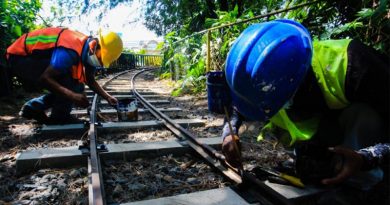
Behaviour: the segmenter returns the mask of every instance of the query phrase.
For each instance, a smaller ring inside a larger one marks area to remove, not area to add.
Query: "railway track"
[[[136,98],[138,103],[139,115],[138,121],[120,122],[116,117],[117,111],[90,91],[86,91],[92,102],[90,110],[73,110],[72,114],[85,117],[89,116],[89,123],[51,126],[44,126],[40,128],[38,136],[43,137],[48,137],[72,135],[77,145],[72,147],[38,149],[25,151],[18,154],[16,162],[17,172],[23,174],[46,168],[65,168],[75,166],[88,166],[88,204],[108,204],[129,202],[126,193],[135,193],[141,190],[150,193],[150,196],[136,196],[129,201],[162,197],[166,196],[164,187],[174,194],[181,194],[180,189],[188,188],[193,191],[206,190],[211,186],[205,186],[207,179],[213,178],[212,182],[220,182],[210,188],[217,188],[223,184],[224,188],[211,190],[187,195],[180,195],[175,198],[153,199],[158,201],[139,201],[134,203],[145,204],[160,203],[173,204],[177,203],[208,204],[218,203],[231,204],[301,204],[320,191],[310,187],[303,190],[290,186],[280,185],[260,180],[252,173],[247,171],[241,172],[230,167],[225,163],[223,155],[218,151],[220,141],[219,137],[209,138],[201,138],[195,127],[204,127],[204,120],[183,118],[179,113],[183,110],[179,107],[171,107],[169,93],[163,90],[161,86],[148,83],[137,84],[136,80],[139,75],[147,75],[152,69],[126,71],[115,75],[102,83],[107,91],[118,98]],[[206,178],[202,178],[202,183],[195,183],[197,177],[191,177],[192,171],[189,175],[184,174],[194,163],[203,168],[198,173],[206,170],[215,174],[205,174]],[[151,178],[142,172],[147,167],[139,163],[143,160],[148,161],[153,159],[166,163],[154,168],[155,172]],[[129,140],[131,133],[143,132],[149,142]],[[135,178],[143,180],[149,177],[151,181],[156,180],[163,186],[157,189],[152,182],[150,187],[133,179]],[[163,139],[150,140],[151,136],[159,138],[157,133],[164,133]],[[168,164],[173,161],[179,165],[180,169]],[[176,179],[183,175],[183,183]],[[124,181],[128,182],[127,188],[123,189]],[[167,172],[164,166],[171,167]],[[165,186],[161,181],[168,182]],[[192,187],[202,187],[196,190]],[[175,183],[180,185],[171,187]]]

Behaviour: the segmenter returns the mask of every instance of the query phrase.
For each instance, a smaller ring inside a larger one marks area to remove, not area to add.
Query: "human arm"
[[[109,94],[96,82],[93,69],[89,68],[86,68],[86,73],[87,85],[96,93],[102,97],[107,100],[110,105],[116,105],[118,102],[118,100],[114,97]]]
[[[73,102],[78,106],[83,107],[88,107],[89,103],[89,102],[85,95],[83,94],[76,93],[58,83],[55,79],[57,76],[61,75],[61,73],[53,68],[50,64],[47,69],[44,71],[39,80],[52,92],[65,97]]]
[[[369,147],[362,149],[361,148],[358,152],[363,158],[363,164],[362,169],[365,170],[369,170],[378,166],[384,163],[385,159],[389,157],[390,149],[390,145],[389,143],[385,143],[383,144],[377,144],[374,146]]]
[[[340,147],[336,147],[330,150],[334,152],[343,156],[344,160],[343,166],[340,171],[335,177],[322,180],[322,183],[327,185],[340,183],[360,171],[369,170],[376,167],[383,163],[385,158],[388,158],[390,151],[390,144],[386,143],[387,144],[379,144],[356,151],[346,148]]]
[[[72,101],[78,106],[83,107],[87,107],[89,104],[88,100],[84,94],[76,93],[60,84],[56,79],[60,78],[62,74],[63,75],[67,75],[69,70],[76,61],[77,63],[77,54],[73,53],[73,51],[66,50],[65,48],[58,48],[53,51],[51,60],[49,65],[44,72],[40,75],[39,81],[47,87],[51,91]]]
[[[232,115],[230,119],[231,129],[230,127],[227,119],[225,119],[223,131],[222,136],[223,140],[222,147],[222,151],[225,156],[228,163],[234,167],[241,167],[241,152],[239,140],[238,131],[242,123],[242,118],[238,112],[234,109],[233,110]],[[233,131],[233,136],[232,134]]]

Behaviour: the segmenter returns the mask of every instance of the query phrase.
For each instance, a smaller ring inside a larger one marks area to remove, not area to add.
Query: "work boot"
[[[46,124],[48,121],[48,117],[44,111],[40,110],[36,110],[30,107],[31,106],[24,105],[19,113],[19,115],[25,118],[29,119],[33,119],[37,121],[38,123],[42,124]]]

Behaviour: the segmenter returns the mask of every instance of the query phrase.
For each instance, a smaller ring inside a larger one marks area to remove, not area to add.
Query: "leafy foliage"
[[[365,7],[360,10],[355,14],[355,18],[353,20],[345,22],[338,28],[331,31],[331,35],[336,37],[340,37],[347,36],[353,38],[358,39],[367,44],[372,46],[388,55],[390,54],[390,19],[389,0],[380,0],[379,2],[363,1]],[[369,7],[371,3],[371,8]]]
[[[198,92],[203,90],[205,81],[204,76],[206,72],[207,32],[196,33],[202,30],[213,27],[238,22],[277,10],[288,8],[303,3],[308,3],[315,0],[276,0],[254,1],[230,0],[113,0],[106,1],[100,0],[92,1],[62,0],[53,2],[51,9],[52,19],[42,19],[47,26],[56,21],[57,26],[63,22],[89,15],[95,16],[97,21],[103,20],[105,12],[122,4],[128,4],[138,1],[147,3],[144,10],[145,26],[160,35],[165,35],[165,43],[158,46],[163,48],[164,57],[163,62],[165,73],[170,73],[172,78],[181,82],[179,91]],[[314,39],[326,39],[351,38],[358,39],[388,55],[390,51],[390,23],[389,0],[341,0],[331,1],[319,0],[314,3],[303,7],[243,23],[236,24],[211,31],[210,51],[211,57],[210,70],[223,70],[226,57],[231,45],[241,32],[251,24],[267,21],[279,18],[287,18],[299,21],[309,30]],[[41,3],[37,0],[6,0],[0,2],[0,52],[4,53],[7,46],[21,34],[40,26],[34,25]]]
[[[314,39],[322,40],[327,39],[354,38],[378,49],[389,56],[390,34],[390,16],[388,0],[371,1],[365,0],[338,0],[336,1],[317,1],[304,7],[268,16],[263,18],[218,29],[211,32],[210,51],[211,55],[210,70],[223,70],[226,57],[231,45],[241,32],[251,24],[282,18],[293,19],[302,23],[309,31]],[[194,33],[193,30],[219,26],[242,21],[259,15],[263,15],[276,10],[288,8],[299,4],[313,2],[306,0],[270,0],[268,1],[231,1],[214,1],[215,5],[213,12],[217,14],[217,18],[206,18],[203,22],[195,18],[201,26],[197,27],[191,27],[194,22],[188,21],[188,15],[177,15],[181,12],[188,12],[186,7],[181,7],[180,2],[174,4],[177,8],[164,10],[164,15],[159,16],[159,21],[164,23],[165,18],[170,18],[174,25],[158,25],[161,27],[149,26],[148,28],[161,33],[172,31],[165,36],[166,44],[164,48],[165,72],[171,72],[175,80],[180,80],[181,84],[175,94],[180,94],[180,91],[195,90],[201,90],[191,86],[201,86],[190,82],[200,82],[207,70],[199,65],[205,66],[207,38],[206,32]],[[163,1],[158,1],[159,8],[171,8]],[[191,11],[198,14],[207,12],[206,10],[200,11],[203,7],[201,6]],[[157,8],[149,5],[150,12]],[[191,89],[183,89],[187,86]],[[182,36],[187,33],[187,37]]]
[[[38,27],[34,23],[41,5],[40,1],[36,0],[27,1],[13,0],[5,0],[0,2],[0,55],[2,56],[6,53],[6,48],[16,39],[24,33]]]
[[[182,37],[189,34],[192,32],[203,29],[203,23],[207,17],[216,17],[215,13],[206,5],[210,4],[213,5],[211,0],[204,1],[198,0],[147,0],[147,4],[145,11],[145,26],[150,29],[154,31],[158,35],[164,35],[170,32],[175,31],[184,32],[180,33]],[[183,25],[187,28],[182,29]]]

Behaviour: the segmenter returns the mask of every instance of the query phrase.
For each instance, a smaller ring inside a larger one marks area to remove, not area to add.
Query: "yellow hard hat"
[[[99,41],[101,48],[101,57],[103,64],[103,66],[107,68],[114,61],[118,59],[122,52],[123,48],[123,43],[119,35],[114,32],[109,32],[103,33],[99,30]]]

